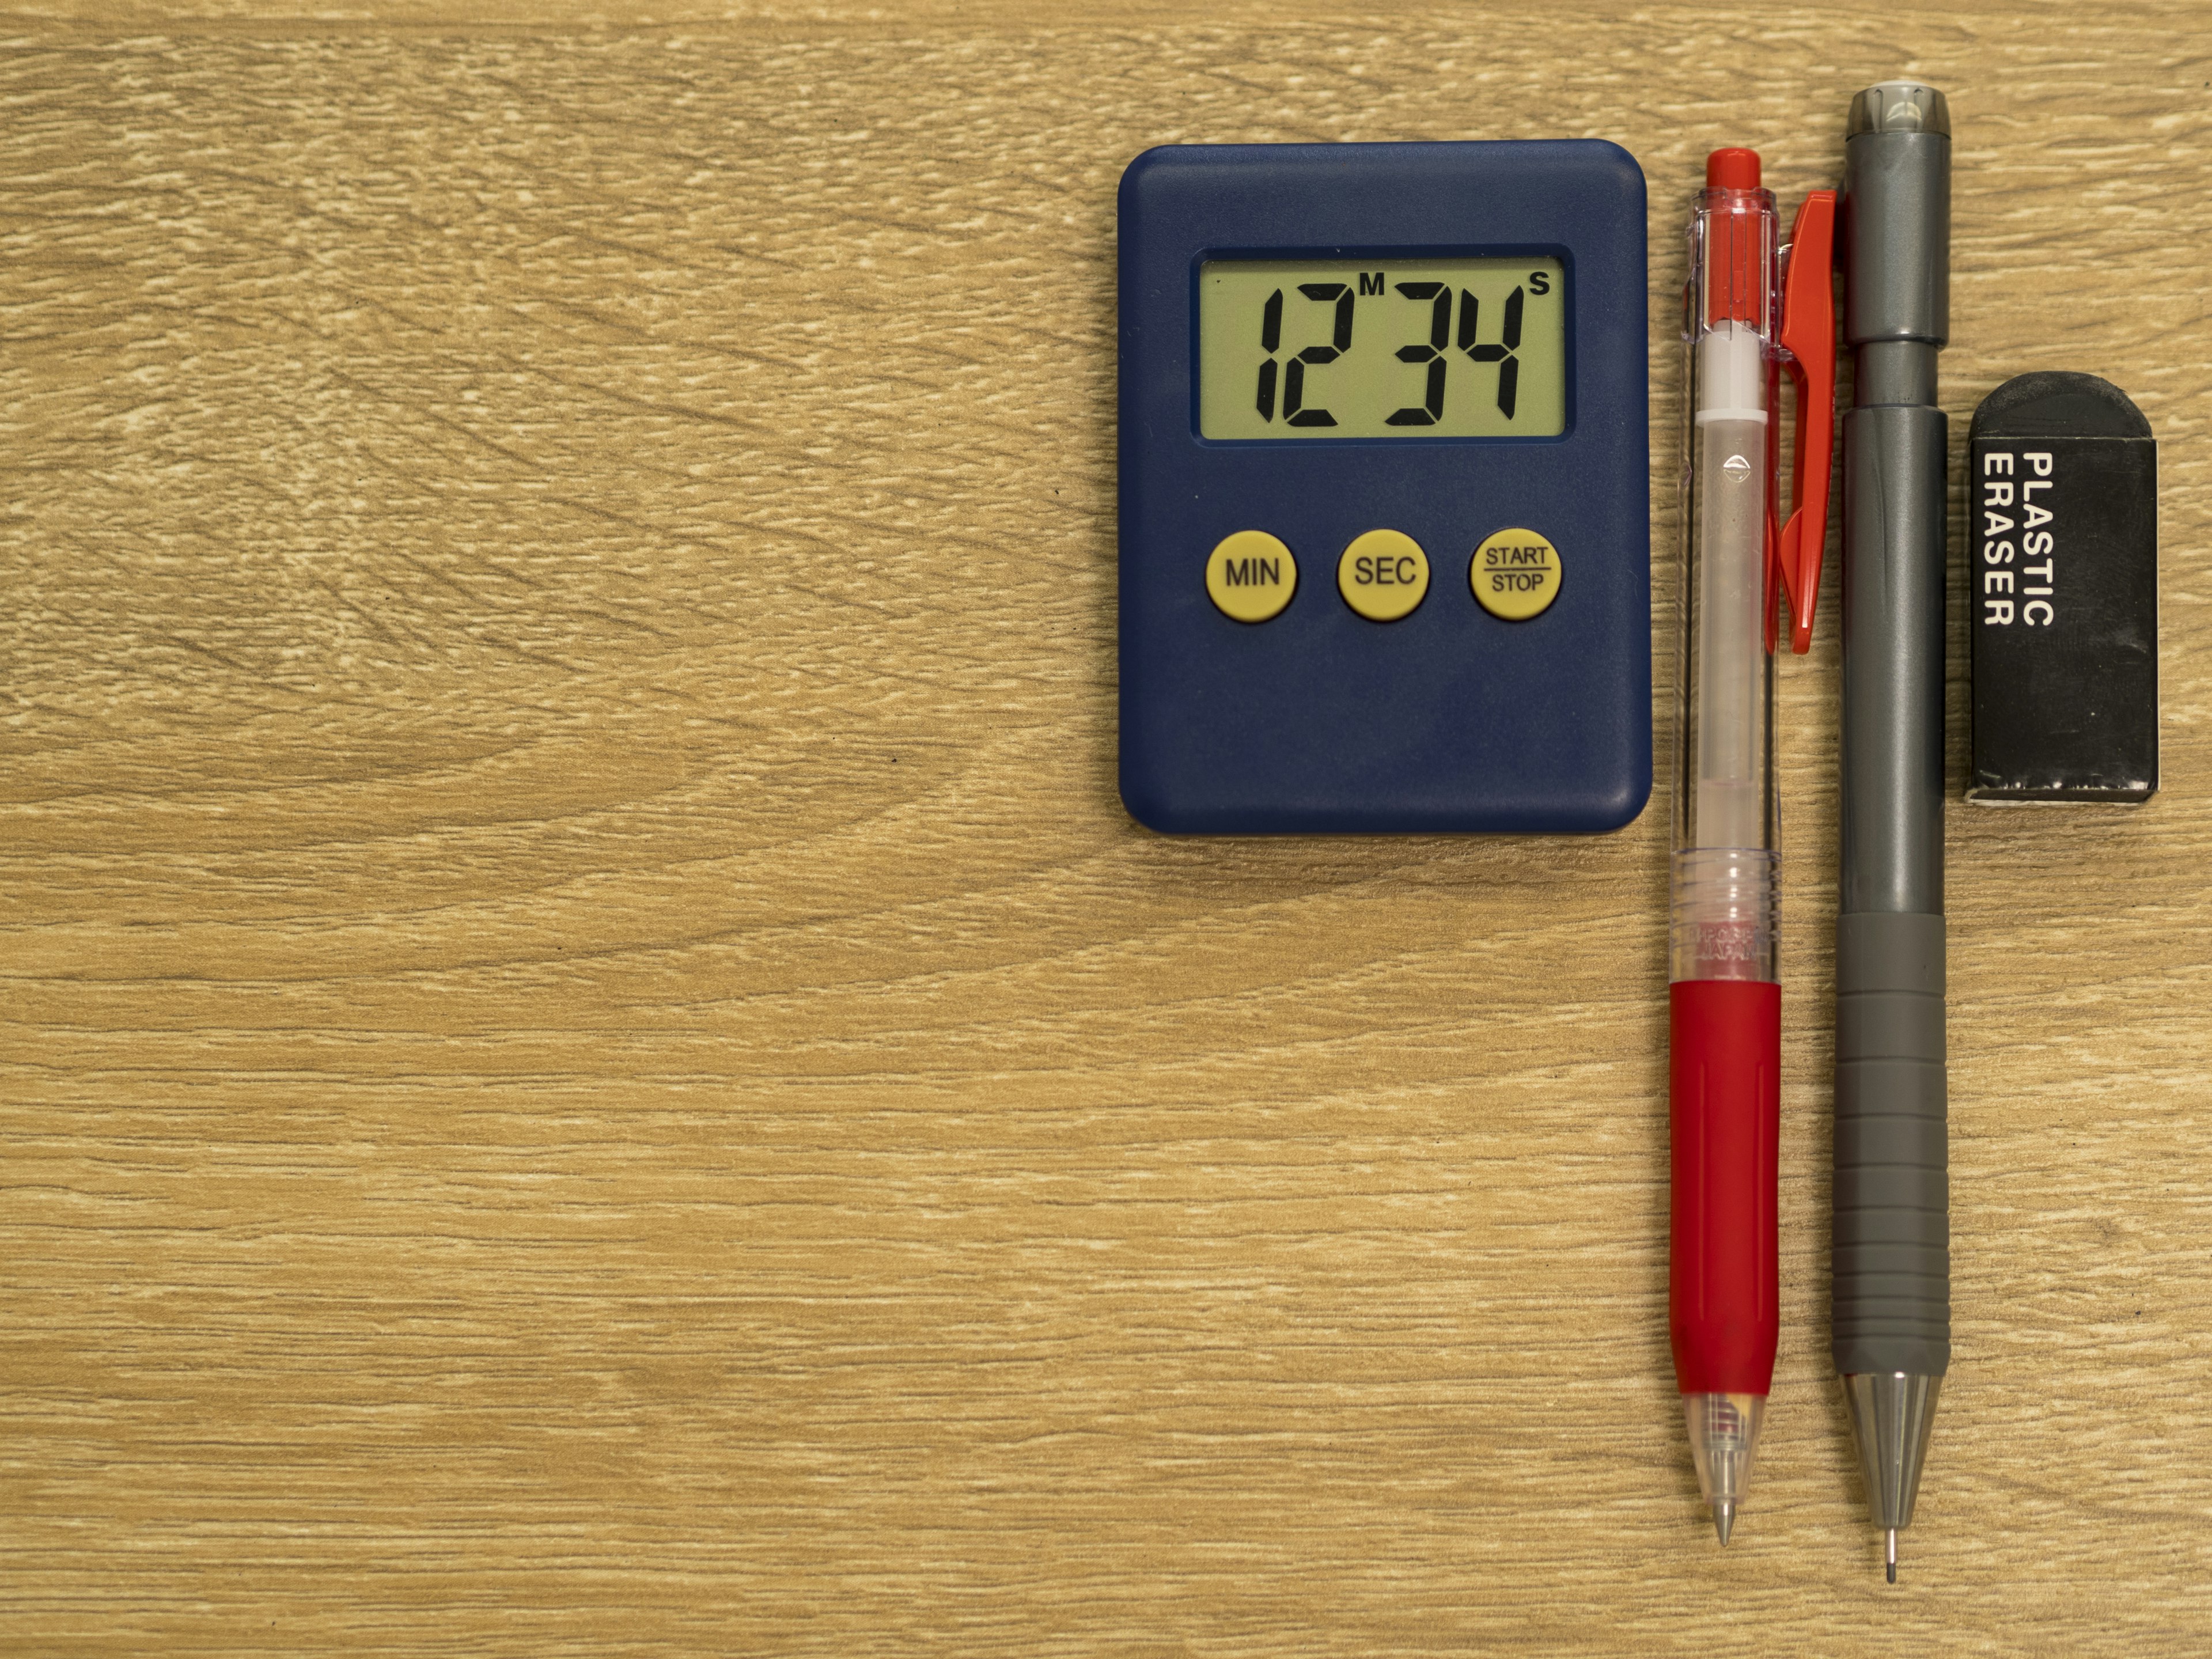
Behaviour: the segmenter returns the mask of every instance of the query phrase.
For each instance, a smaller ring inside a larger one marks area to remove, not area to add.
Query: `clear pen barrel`
[[[1670,978],[1775,981],[1777,975],[1777,811],[1772,749],[1772,659],[1767,646],[1767,556],[1775,222],[1772,195],[1762,190],[1707,189],[1692,225],[1688,307],[1687,510],[1683,544],[1679,780],[1672,877]]]

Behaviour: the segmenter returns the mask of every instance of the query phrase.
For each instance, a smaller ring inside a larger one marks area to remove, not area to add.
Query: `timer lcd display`
[[[1558,258],[1519,257],[1354,261],[1209,261],[1200,268],[1197,364],[1200,434],[1212,440],[1443,437],[1554,437],[1565,431],[1567,379],[1565,273]]]

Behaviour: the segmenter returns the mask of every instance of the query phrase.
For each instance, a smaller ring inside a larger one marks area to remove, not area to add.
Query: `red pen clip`
[[[1768,525],[1767,646],[1775,647],[1777,589],[1787,596],[1792,652],[1802,655],[1808,651],[1823,560],[1831,482],[1836,352],[1832,265],[1836,191],[1811,191],[1799,209],[1784,254],[1778,367],[1789,374],[1797,398],[1791,515],[1779,528],[1771,510]],[[1769,424],[1769,468],[1778,472],[1778,420]]]

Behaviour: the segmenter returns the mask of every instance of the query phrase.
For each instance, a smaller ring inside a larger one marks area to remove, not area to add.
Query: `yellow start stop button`
[[[1392,622],[1407,616],[1420,605],[1429,587],[1430,567],[1424,550],[1410,536],[1392,529],[1375,529],[1358,536],[1346,549],[1339,560],[1338,583],[1340,593],[1351,608],[1364,617],[1378,622]]]
[[[1494,532],[1476,548],[1471,562],[1470,581],[1474,595],[1485,610],[1502,619],[1518,622],[1531,619],[1548,608],[1559,594],[1563,570],[1559,553],[1547,538],[1527,529],[1510,528]]]
[[[1266,623],[1278,615],[1291,602],[1297,580],[1297,562],[1282,540],[1263,531],[1246,530],[1232,533],[1216,544],[1206,566],[1206,589],[1216,607],[1231,618],[1247,623]]]

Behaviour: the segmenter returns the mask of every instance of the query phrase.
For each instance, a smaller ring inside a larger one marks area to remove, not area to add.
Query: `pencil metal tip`
[[[1911,1524],[1942,1381],[1942,1376],[1901,1372],[1852,1374],[1844,1376],[1845,1401],[1857,1447],[1873,1524],[1877,1529],[1904,1528]]]
[[[1897,1528],[1889,1528],[1886,1534],[1886,1574],[1887,1583],[1893,1585],[1897,1582]]]

